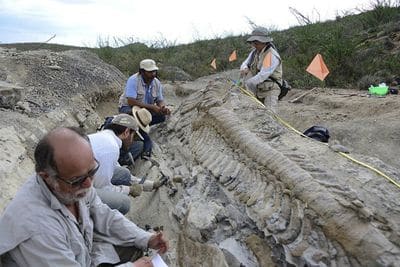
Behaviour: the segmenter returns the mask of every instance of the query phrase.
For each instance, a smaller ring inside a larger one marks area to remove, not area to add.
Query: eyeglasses
[[[82,185],[86,180],[88,177],[91,178],[95,175],[98,170],[100,166],[100,163],[95,159],[97,166],[95,167],[86,174],[81,176],[75,177],[74,177],[70,180],[66,180],[57,175],[55,177],[60,180],[67,184],[68,184],[73,187],[77,187]]]

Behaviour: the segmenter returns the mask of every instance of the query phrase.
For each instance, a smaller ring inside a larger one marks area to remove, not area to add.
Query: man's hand
[[[244,77],[249,73],[249,69],[247,67],[245,68],[241,70],[240,71],[240,77]]]
[[[165,106],[161,106],[161,113],[164,115],[170,115],[171,113],[171,111]]]
[[[153,267],[152,261],[151,258],[147,257],[142,257],[140,258],[134,262],[133,261],[133,266],[136,267]]]
[[[135,197],[140,196],[143,190],[143,189],[142,185],[138,184],[134,184],[130,186],[130,190],[129,195],[133,197]]]
[[[161,107],[160,107],[157,105],[151,105],[151,109],[154,113],[158,114],[162,114],[162,110]]]
[[[168,241],[164,235],[163,236],[163,232],[158,232],[154,234],[153,234],[149,240],[148,245],[148,247],[159,251],[157,252],[160,254],[164,254],[168,249],[169,248]]]

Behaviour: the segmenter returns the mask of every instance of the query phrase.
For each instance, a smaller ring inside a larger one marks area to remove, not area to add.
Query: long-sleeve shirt
[[[88,135],[92,148],[95,157],[100,164],[100,168],[96,173],[94,178],[93,185],[95,188],[99,188],[104,189],[110,191],[121,192],[119,193],[129,194],[129,186],[121,185],[116,186],[111,183],[115,167],[119,165],[118,160],[122,143],[121,139],[115,135],[115,133],[111,130],[102,130],[104,131],[97,132],[93,134]]]
[[[248,83],[254,87],[268,79],[275,70],[279,65],[281,60],[279,58],[275,53],[271,53],[271,62],[270,66],[266,67],[262,65],[262,66],[259,72],[255,75],[247,80]],[[251,60],[255,57],[261,55],[254,49],[253,49],[245,60],[241,65],[240,70],[244,70],[250,68],[248,67],[251,63]],[[261,63],[263,59],[263,58],[260,59]]]
[[[138,227],[116,210],[112,210],[99,199],[95,190],[91,188],[87,195],[79,201],[79,221],[72,214],[51,192],[41,177],[34,175],[25,183],[8,206],[0,218],[0,254],[4,260],[2,266],[12,266],[10,260],[20,266],[96,266],[102,262],[119,263],[119,258],[112,245],[134,246],[140,249],[146,249],[151,234]],[[129,262],[127,266],[132,266]]]
[[[128,195],[129,193],[130,187],[126,185],[113,185],[111,182],[116,166],[120,166],[118,160],[122,143],[121,139],[117,137],[112,130],[102,130],[104,131],[97,132],[93,134],[88,135],[92,148],[95,157],[100,164],[100,169],[96,172],[93,183],[93,186],[98,189],[103,189],[109,191],[119,192]],[[143,191],[153,191],[153,181],[147,180],[143,184]],[[139,183],[143,179],[131,175],[130,183],[132,184]]]

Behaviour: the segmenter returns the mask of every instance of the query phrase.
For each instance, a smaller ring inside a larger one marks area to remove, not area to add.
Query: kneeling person
[[[122,113],[132,114],[132,108],[135,106],[146,109],[151,113],[152,117],[150,125],[158,124],[166,120],[166,115],[170,115],[171,111],[166,106],[164,102],[163,91],[163,87],[157,76],[158,68],[155,61],[151,59],[143,59],[139,65],[139,72],[129,77],[127,81],[125,89],[119,100],[119,112]],[[143,131],[142,134],[144,138],[144,143],[143,154],[146,156],[150,156],[152,151],[152,143],[148,134]]]
[[[150,191],[158,187],[157,182],[145,181],[142,185],[137,182],[142,180],[132,176],[128,169],[119,165],[118,161],[121,147],[125,149],[130,147],[136,135],[140,137],[139,131],[139,127],[134,117],[126,114],[118,114],[112,119],[111,123],[105,126],[104,130],[88,135],[93,150],[94,156],[100,164],[99,170],[95,173],[93,184],[96,189],[100,199],[112,209],[118,209],[122,214],[126,214],[129,210],[131,201],[129,195],[135,197],[140,195],[143,190]]]

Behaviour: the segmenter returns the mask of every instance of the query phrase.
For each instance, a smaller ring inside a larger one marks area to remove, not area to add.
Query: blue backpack
[[[102,125],[101,125],[95,130],[99,131],[109,128],[106,126],[109,126],[111,124],[114,117],[115,116],[107,116],[109,117],[105,117],[105,119]]]

